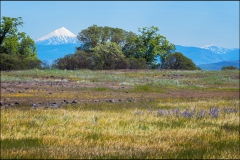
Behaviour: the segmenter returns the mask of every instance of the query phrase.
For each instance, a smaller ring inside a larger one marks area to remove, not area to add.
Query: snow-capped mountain
[[[205,49],[206,49],[218,54],[224,54],[232,50],[230,49],[219,47],[213,44],[210,44],[206,45],[200,48]]]
[[[64,27],[60,27],[62,28],[57,29],[50,33],[42,37],[37,39],[36,42],[37,45],[52,45],[69,44],[75,44],[79,43],[78,39],[76,38],[77,36],[65,28]]]
[[[212,50],[210,46],[205,48],[201,47],[191,47],[187,46],[175,45],[176,49],[176,52],[180,52],[184,55],[192,60],[196,65],[205,64],[216,63],[226,61],[234,61],[239,60],[239,54],[240,50],[238,49],[228,49],[224,48],[224,50],[220,50],[222,51],[220,55],[219,51],[217,52],[216,50]],[[223,47],[217,47],[221,49]]]

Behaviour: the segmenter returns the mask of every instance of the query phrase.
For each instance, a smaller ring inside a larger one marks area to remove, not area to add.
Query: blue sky
[[[1,1],[1,16],[16,17],[23,17],[24,26],[18,29],[27,33],[31,38],[35,40],[59,28],[64,27],[76,34],[94,24],[101,26],[107,26],[120,28],[130,32],[139,33],[137,28],[156,26],[160,29],[159,33],[167,38],[172,43],[176,45],[191,46],[201,47],[207,44],[214,44],[221,47],[232,48],[239,48],[239,2],[218,1],[182,1],[178,2],[174,1],[149,1],[151,2],[143,1],[88,1],[22,1],[16,2]]]

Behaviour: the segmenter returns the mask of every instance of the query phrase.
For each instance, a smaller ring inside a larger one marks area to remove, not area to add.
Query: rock
[[[50,108],[55,108],[53,109],[59,108],[59,105],[55,103],[51,103],[50,106]]]
[[[127,101],[130,102],[134,102],[134,98],[130,97],[132,98],[127,98]]]
[[[74,100],[70,103],[72,104],[76,104],[77,102],[77,100]]]
[[[39,107],[39,105],[38,104],[34,104],[34,103],[30,105],[33,107]]]
[[[64,103],[68,104],[69,102],[66,100],[64,100]]]
[[[114,103],[115,103],[115,102],[114,98],[113,100],[109,100],[109,102]]]

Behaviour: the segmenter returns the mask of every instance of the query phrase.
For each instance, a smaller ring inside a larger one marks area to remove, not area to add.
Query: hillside
[[[239,68],[240,62],[239,60],[235,61],[225,61],[216,63],[206,64],[202,64],[197,66],[199,67],[203,70],[221,70],[223,66],[233,66]]]

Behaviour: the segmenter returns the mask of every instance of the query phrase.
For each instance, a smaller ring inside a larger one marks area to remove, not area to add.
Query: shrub
[[[165,61],[164,60],[164,64],[162,64],[162,68],[165,69],[172,69],[189,70],[195,70],[197,69],[195,64],[192,61],[192,60],[186,57],[181,53],[179,52],[175,52],[175,53],[168,55]]]
[[[28,69],[37,68],[41,68],[41,61],[38,59],[34,57],[27,57],[23,55],[15,54],[8,54],[2,53],[1,56],[0,70],[17,70]]]
[[[240,69],[234,66],[223,66],[221,70],[237,70]]]
[[[127,59],[128,61],[128,69],[147,69],[148,67],[146,60],[143,58],[137,58],[131,57]]]

